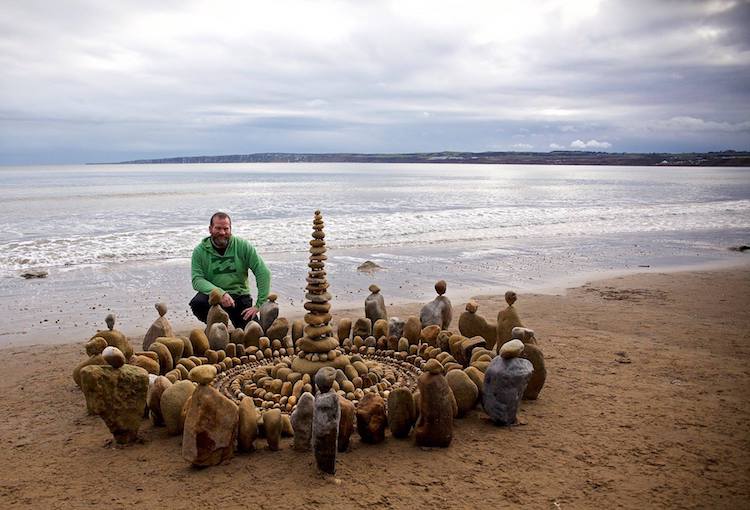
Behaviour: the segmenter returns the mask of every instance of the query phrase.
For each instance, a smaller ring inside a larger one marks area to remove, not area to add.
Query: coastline
[[[355,436],[351,451],[339,456],[337,477],[320,476],[311,455],[294,452],[286,438],[279,453],[267,450],[262,442],[255,453],[237,455],[227,464],[204,470],[191,469],[180,457],[180,440],[145,422],[140,429],[144,442],[124,449],[110,447],[109,433],[100,419],[86,415],[83,397],[70,378],[71,370],[84,356],[81,342],[47,346],[35,345],[0,349],[5,376],[0,383],[3,407],[10,412],[0,427],[5,448],[0,449],[0,468],[5,474],[0,493],[4,508],[105,506],[112,507],[167,505],[177,508],[217,507],[216,495],[199,489],[206,484],[222,489],[221,506],[245,506],[249,498],[262,509],[283,504],[313,508],[387,506],[399,508],[451,503],[477,507],[488,503],[567,508],[599,508],[615,503],[624,508],[663,508],[742,507],[750,500],[750,407],[748,362],[750,358],[750,267],[708,271],[641,273],[594,281],[561,294],[521,294],[516,306],[524,324],[535,330],[547,362],[547,383],[538,401],[523,402],[519,415],[522,425],[509,428],[492,427],[479,409],[455,423],[454,442],[448,449],[421,449],[390,437],[379,446],[364,445]],[[504,303],[502,295],[479,296],[479,314],[490,319]],[[418,313],[420,303],[389,307],[389,314],[402,316]],[[92,491],[90,479],[109,479],[117,472],[117,485]],[[454,328],[463,304],[454,298]],[[56,388],[52,398],[47,388]]]

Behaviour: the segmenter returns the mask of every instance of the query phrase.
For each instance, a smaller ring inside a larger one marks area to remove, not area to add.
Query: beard
[[[211,238],[212,242],[216,247],[221,248],[226,248],[228,245],[231,235],[229,236],[212,236]]]

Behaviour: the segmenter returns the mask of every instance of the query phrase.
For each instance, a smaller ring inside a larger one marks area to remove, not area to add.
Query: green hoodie
[[[210,236],[203,239],[199,245],[193,250],[191,266],[193,288],[200,293],[208,294],[215,288],[234,295],[240,295],[249,294],[248,277],[248,269],[252,271],[255,277],[258,291],[258,295],[254,306],[259,307],[266,301],[269,293],[271,276],[270,272],[252,245],[243,239],[231,235],[225,254],[221,255],[214,249]]]

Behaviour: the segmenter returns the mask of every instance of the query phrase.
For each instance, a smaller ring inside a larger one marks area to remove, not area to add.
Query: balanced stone
[[[457,410],[456,403],[451,390],[442,371],[432,364],[433,361],[439,365],[436,359],[430,359],[424,366],[429,370],[422,373],[418,378],[419,402],[419,417],[415,431],[416,444],[420,446],[435,447],[448,447],[452,440],[453,418]]]
[[[189,372],[189,376],[190,380],[197,383],[201,385],[207,385],[211,383],[217,374],[217,368],[213,365],[201,365],[194,368]]]
[[[408,437],[416,420],[416,409],[413,394],[407,388],[399,387],[392,390],[388,396],[388,423],[392,436],[398,438],[404,438]]]
[[[513,291],[507,291],[505,294],[505,300],[508,305],[506,309],[499,311],[497,318],[497,340],[496,347],[498,348],[508,341],[512,339],[512,330],[516,327],[524,327],[517,312],[513,305],[517,299],[517,294]]]
[[[483,407],[493,422],[499,425],[511,425],[516,422],[517,409],[528,382],[533,372],[533,367],[530,361],[519,357],[505,358],[499,355],[491,361],[485,373],[483,388]]]
[[[152,343],[159,337],[170,337],[174,336],[173,330],[168,320],[166,319],[165,315],[167,311],[167,306],[163,303],[156,303],[155,306],[159,316],[152,324],[147,331],[144,337],[143,344],[143,350],[147,350]]]
[[[434,300],[424,306],[420,312],[420,320],[422,328],[431,325],[437,325],[444,329],[448,328],[452,320],[452,305],[449,299],[444,295],[446,288],[446,284],[444,280],[440,280],[435,284],[435,288],[438,295]]]
[[[238,409],[235,403],[219,393],[217,389],[206,384],[200,384],[195,390],[187,405],[182,444],[182,457],[195,466],[207,466],[216,465],[229,459],[233,456],[238,431],[239,415]],[[193,371],[203,368],[196,367]]]
[[[453,393],[457,406],[457,416],[462,417],[474,408],[477,402],[479,395],[479,391],[476,385],[464,371],[460,370],[451,370],[446,375],[446,380]]]
[[[107,365],[90,365],[85,367],[80,371],[81,385],[90,412],[101,417],[113,435],[116,442],[122,444],[132,443],[136,440],[138,431],[145,408],[149,381],[148,373],[142,368],[130,365],[124,365],[118,369]]]
[[[384,399],[379,395],[375,393],[367,393],[356,408],[357,428],[358,432],[363,442],[375,444],[383,441],[385,437],[385,429],[387,425],[387,419]]]
[[[470,300],[466,305],[466,309],[459,318],[458,328],[461,334],[469,338],[479,336],[485,339],[488,349],[494,347],[497,335],[496,326],[488,323],[485,318],[477,314],[478,306],[475,300]]]
[[[125,364],[126,360],[124,354],[117,347],[109,346],[102,351],[102,357],[108,364],[114,368],[119,368]]]
[[[183,433],[186,405],[195,390],[195,385],[190,381],[182,380],[168,386],[163,392],[160,401],[160,409],[168,434],[173,435],[177,435]]]
[[[221,307],[221,300],[223,296],[223,292],[219,288],[214,288],[209,295],[209,301],[210,307],[207,315],[205,332],[210,338],[210,329],[213,324],[222,323],[227,327],[229,323],[229,317],[227,312]]]
[[[279,313],[279,306],[276,302],[277,296],[275,293],[270,293],[267,300],[259,309],[260,317],[260,326],[268,337],[268,330],[278,317]]]
[[[369,288],[371,293],[365,300],[365,316],[374,324],[377,320],[381,319],[388,320],[384,298],[380,293],[380,289],[377,285],[373,284]]]
[[[104,339],[108,346],[116,347],[121,350],[128,360],[134,353],[132,346],[126,336],[120,331],[113,329],[108,329],[106,330],[98,330],[92,338],[100,337]]]
[[[312,424],[314,408],[314,397],[311,393],[305,392],[300,396],[295,409],[292,413],[291,418],[291,422],[294,433],[293,449],[300,451],[306,451],[310,449],[311,445]]]
[[[240,401],[238,412],[238,450],[242,452],[248,452],[255,450],[255,441],[258,436],[258,417],[255,405],[250,398],[245,398]]]
[[[505,342],[502,346],[499,351],[499,355],[504,358],[512,358],[520,356],[523,351],[525,347],[522,341],[516,339]]]

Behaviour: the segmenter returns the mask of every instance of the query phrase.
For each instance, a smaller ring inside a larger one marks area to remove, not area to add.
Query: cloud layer
[[[445,150],[527,150],[574,149],[624,151],[664,151],[750,149],[750,3],[746,1],[586,1],[544,0],[532,3],[495,1],[251,2],[110,2],[74,1],[57,4],[37,0],[5,1],[0,30],[0,163],[109,161],[145,157],[278,151],[303,152],[351,151],[378,152]]]

